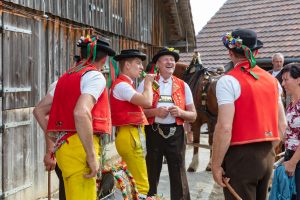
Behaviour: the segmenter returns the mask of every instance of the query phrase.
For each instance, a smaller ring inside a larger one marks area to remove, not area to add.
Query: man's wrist
[[[221,163],[212,163],[212,167],[211,165],[212,169],[214,168],[214,169],[222,167]]]
[[[89,152],[91,153],[86,153],[87,155],[87,159],[92,160],[90,159],[95,159],[96,157],[96,153],[93,151]]]
[[[46,147],[46,153],[49,154],[47,153],[52,153],[53,152],[53,148],[55,147]]]

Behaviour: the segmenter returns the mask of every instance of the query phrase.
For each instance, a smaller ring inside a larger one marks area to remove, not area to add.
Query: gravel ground
[[[223,200],[223,192],[221,188],[214,183],[211,172],[205,171],[206,166],[209,161],[209,150],[200,148],[199,153],[199,167],[197,171],[193,173],[187,172],[189,187],[192,200]],[[170,199],[169,179],[168,174],[167,165],[165,164],[162,169],[160,181],[158,188],[158,193],[169,199]],[[193,153],[193,147],[187,147],[186,156],[186,167],[187,169],[192,159]],[[208,138],[207,140],[207,135],[201,135],[201,144],[207,144]]]
[[[191,173],[187,172],[189,187],[192,200],[224,200],[223,195],[222,189],[214,183],[211,172],[204,171],[209,160],[209,150],[200,148],[199,155],[200,160],[199,161],[199,168],[195,173]],[[160,181],[158,188],[158,194],[162,195],[168,199],[170,199],[170,194],[169,181],[167,165],[164,163],[162,170]],[[193,147],[187,147],[186,156],[186,165],[187,169],[192,159],[193,153]],[[208,138],[207,140],[207,135],[201,135],[201,144],[207,144]],[[58,194],[57,192],[53,194],[52,200],[58,200]],[[47,198],[42,198],[39,200],[47,200]]]

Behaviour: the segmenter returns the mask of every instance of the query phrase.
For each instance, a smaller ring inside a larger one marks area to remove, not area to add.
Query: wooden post
[[[238,200],[242,200],[242,199],[236,192],[229,183],[229,178],[227,178],[223,177],[223,181],[226,186],[232,195]]]
[[[48,174],[48,200],[51,200],[51,172],[49,169]]]

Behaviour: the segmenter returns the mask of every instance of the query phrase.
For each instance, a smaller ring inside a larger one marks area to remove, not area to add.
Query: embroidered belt
[[[56,141],[52,152],[52,156],[54,156],[55,152],[65,143],[69,143],[68,140],[68,138],[75,134],[74,132],[59,132],[56,136]]]

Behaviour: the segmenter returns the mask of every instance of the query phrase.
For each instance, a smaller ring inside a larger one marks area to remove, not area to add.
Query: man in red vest
[[[135,90],[134,80],[142,75],[143,68],[142,61],[146,59],[146,55],[143,53],[135,49],[121,50],[121,54],[115,56],[114,59],[119,62],[119,66],[122,72],[114,82],[111,88],[110,98],[112,117],[112,125],[117,127],[115,144],[119,154],[126,163],[129,170],[135,179],[140,199],[145,199],[149,189],[145,157],[146,152],[145,143],[144,125],[148,124],[147,120],[143,112],[142,107],[150,107],[152,102],[152,83],[154,79],[154,75],[146,75],[145,80],[145,89],[140,93]]]
[[[146,159],[150,189],[148,195],[151,196],[157,194],[157,188],[159,181],[160,174],[162,166],[163,157],[165,157],[167,161],[169,172],[171,192],[171,200],[189,200],[190,196],[185,169],[185,136],[183,126],[183,121],[192,122],[196,120],[196,112],[191,91],[188,85],[183,81],[173,76],[175,68],[175,64],[179,59],[179,54],[172,48],[163,48],[152,58],[152,63],[155,63],[158,69],[159,73],[156,78],[156,80],[160,86],[158,90],[153,90],[153,98],[152,107],[148,109],[144,109],[145,114],[147,117],[149,124],[145,127],[146,137],[147,154]],[[142,90],[144,86],[143,81],[139,86],[138,91]]]
[[[81,199],[92,200],[96,199],[96,181],[95,177],[99,169],[99,159],[100,139],[99,135],[105,133],[111,134],[111,123],[107,89],[106,88],[106,80],[100,71],[105,63],[107,56],[114,56],[115,52],[110,48],[108,43],[96,36],[90,37],[85,38],[81,38],[77,46],[81,47],[82,60],[75,66],[63,75],[59,79],[55,88],[53,99],[49,99],[52,105],[50,111],[47,132],[55,141],[54,151],[58,166],[61,169],[65,185],[66,199],[78,200]]]
[[[274,145],[278,143],[286,125],[284,111],[280,96],[280,85],[276,79],[270,74],[256,65],[255,55],[259,52],[257,50],[263,46],[262,42],[258,40],[255,32],[247,29],[238,29],[230,33],[225,34],[222,39],[225,46],[228,50],[228,54],[235,67],[219,80],[216,88],[216,92],[218,103],[218,120],[215,128],[212,155],[212,170],[214,179],[220,186],[224,187],[224,195],[226,200],[236,199],[226,187],[225,182],[228,182],[235,190],[242,199],[253,200],[265,200],[266,198],[269,181],[272,171],[274,160]]]
[[[52,155],[53,151],[54,143],[47,133],[47,128],[50,110],[52,105],[55,87],[56,87],[57,81],[55,81],[50,85],[46,95],[38,102],[33,111],[34,116],[36,119],[38,123],[44,132],[46,148],[46,150],[43,161],[44,161],[45,170],[50,171],[55,170],[59,180],[59,200],[64,200],[66,199],[65,194],[64,184],[63,180],[62,173],[56,162],[56,160]],[[75,61],[75,65],[81,58],[78,55],[79,59],[78,57]]]

